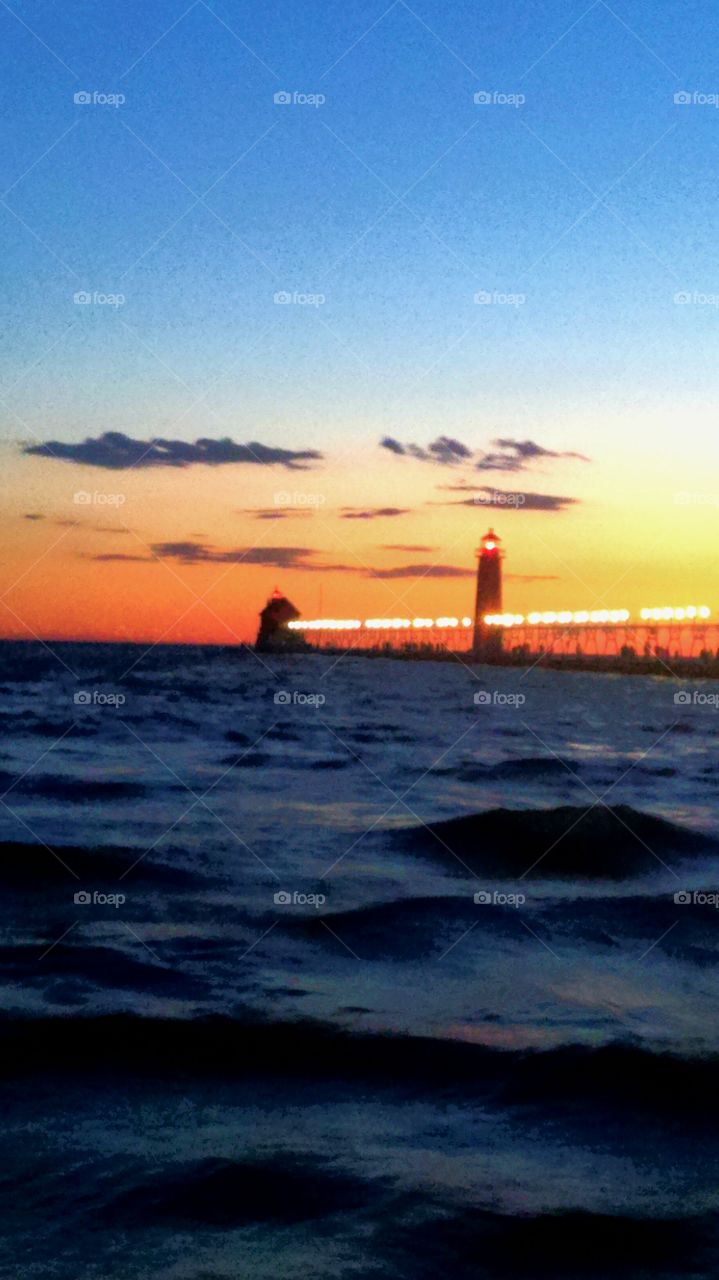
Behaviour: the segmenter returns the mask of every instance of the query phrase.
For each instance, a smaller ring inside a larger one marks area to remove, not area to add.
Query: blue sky
[[[328,5],[197,3],[55,4],[19,2],[0,11],[2,45],[10,55],[2,89],[4,115],[14,120],[0,151],[3,178],[6,284],[0,375],[7,384],[36,359],[39,364],[8,398],[8,405],[33,426],[70,440],[106,428],[164,431],[218,378],[213,390],[176,428],[182,438],[235,425],[240,434],[301,436],[326,445],[359,428],[369,437],[390,429],[429,433],[445,424],[481,444],[515,417],[538,415],[544,429],[586,449],[594,428],[587,415],[598,400],[619,411],[647,382],[658,405],[684,404],[714,390],[715,307],[674,305],[676,290],[714,290],[719,111],[708,105],[675,106],[677,90],[715,92],[716,9],[708,3],[537,3]],[[73,306],[74,291],[123,292],[123,309]],[[476,307],[476,290],[524,293],[523,306]],[[323,293],[322,307],[276,306],[276,290]],[[122,107],[74,104],[77,90],[125,94]],[[325,94],[323,106],[274,104],[277,90]],[[525,95],[523,106],[474,104],[477,90]]]

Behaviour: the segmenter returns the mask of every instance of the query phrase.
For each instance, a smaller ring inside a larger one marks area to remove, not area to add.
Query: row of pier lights
[[[474,650],[490,658],[500,653],[524,649],[531,653],[548,652],[562,653],[583,652],[603,655],[618,654],[632,648],[643,655],[676,653],[690,657],[698,644],[703,651],[707,645],[706,629],[712,610],[706,605],[684,605],[676,608],[664,607],[642,609],[634,618],[628,609],[561,609],[528,613],[480,613],[480,627],[475,626],[475,618],[451,616],[404,618],[314,618],[287,622],[288,629],[303,635],[312,644],[327,648],[429,650]],[[477,643],[477,631],[488,637],[494,635],[496,644]]]

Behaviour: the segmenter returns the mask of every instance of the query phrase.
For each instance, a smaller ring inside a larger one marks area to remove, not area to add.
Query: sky
[[[504,540],[505,606],[516,611],[715,603],[714,572],[718,498],[715,407],[717,397],[719,80],[715,67],[719,15],[710,0],[539,0],[531,5],[516,0],[250,4],[219,0],[95,3],[14,0],[0,5],[3,117],[11,123],[0,140],[4,288],[0,299],[1,635],[17,637],[228,642],[253,639],[259,611],[275,584],[309,617],[471,614],[476,546],[490,524]]]

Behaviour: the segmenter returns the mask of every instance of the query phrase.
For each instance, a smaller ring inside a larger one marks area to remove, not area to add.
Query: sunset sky
[[[254,638],[258,611],[277,584],[307,617],[471,613],[475,548],[490,523],[505,542],[506,606],[518,610],[706,603],[715,608],[719,282],[717,267],[719,132],[716,7],[707,0],[655,0],[450,3],[242,4],[227,0],[167,0],[119,5],[18,0],[0,8],[0,35],[10,63],[1,92],[8,129],[0,146],[4,280],[0,350],[3,500],[0,630],[4,636],[229,642]]]

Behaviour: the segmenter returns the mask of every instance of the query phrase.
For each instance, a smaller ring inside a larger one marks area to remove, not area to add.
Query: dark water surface
[[[719,717],[713,701],[674,702],[684,685],[672,680],[317,656],[260,660],[239,650],[1,644],[0,648],[2,956],[3,1231],[0,1276],[76,1280],[192,1280],[458,1277],[713,1277],[719,1273],[717,1220],[719,1035],[717,993],[719,854]]]

